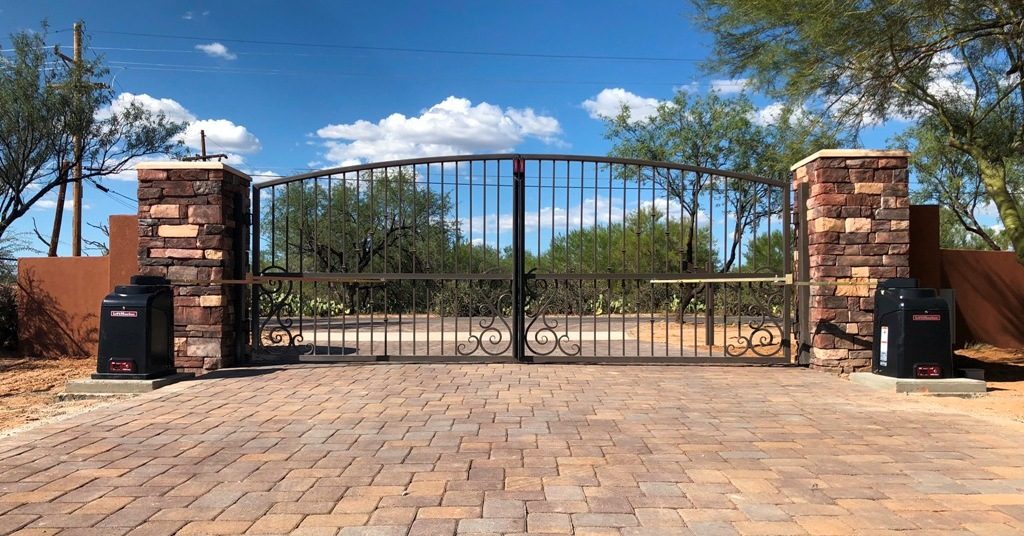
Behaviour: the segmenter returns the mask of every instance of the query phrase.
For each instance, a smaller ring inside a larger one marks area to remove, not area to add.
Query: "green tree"
[[[264,232],[262,270],[298,273],[337,273],[355,275],[363,273],[443,273],[468,257],[469,253],[454,254],[461,240],[456,223],[450,216],[451,204],[447,196],[418,186],[414,174],[404,170],[376,170],[337,178],[291,182],[264,190],[263,221],[274,222]],[[426,292],[428,285],[405,281],[391,284],[387,293],[375,292],[373,283],[333,284],[326,286],[326,294],[349,305],[385,300],[392,306],[405,304],[413,300],[413,292]],[[498,257],[492,250],[490,257],[479,247],[473,261],[481,264]],[[427,304],[425,295],[417,295],[418,303]]]
[[[709,67],[726,71],[734,76],[749,76],[753,87],[796,103],[809,103],[840,123],[855,128],[895,116],[924,117],[935,122],[946,145],[972,158],[988,195],[996,207],[1020,261],[1024,264],[1024,235],[1020,193],[1011,191],[1009,175],[1024,152],[1024,88],[1021,83],[1024,66],[1024,4],[1016,0],[866,2],[819,0],[694,0],[700,12],[700,24],[715,37],[714,54]]]
[[[782,273],[784,259],[783,236],[781,231],[776,230],[769,233],[762,234],[749,241],[748,246],[744,253],[744,265],[751,270],[769,270],[774,273]]]
[[[106,86],[75,81],[101,79],[107,73],[100,60],[87,60],[78,65],[67,64],[46,46],[46,24],[40,33],[25,31],[11,35],[12,56],[0,56],[0,238],[41,199],[52,191],[73,182],[70,171],[79,160],[83,165],[83,180],[95,179],[121,171],[138,157],[156,154],[176,154],[184,147],[177,139],[186,125],[168,121],[162,113],[154,114],[133,103],[116,112],[109,109],[114,93]],[[82,151],[74,151],[73,137],[77,135],[83,139]]]
[[[690,224],[686,219],[673,219],[652,208],[645,208],[628,215],[625,222],[594,226],[573,230],[567,234],[554,237],[549,247],[537,261],[537,267],[540,272],[591,273],[648,273],[673,272],[678,269],[678,256],[683,247]],[[699,266],[715,265],[719,263],[717,251],[713,249],[710,229],[704,225],[697,227],[695,246],[695,263]]]
[[[755,121],[757,110],[747,96],[724,98],[714,93],[706,96],[691,96],[680,90],[671,101],[660,104],[655,114],[644,120],[635,120],[627,106],[616,117],[607,119],[606,137],[614,142],[611,154],[615,156],[673,162],[755,175],[788,183],[790,165],[807,154],[842,142],[839,126],[831,122],[813,121],[801,109],[783,106],[777,116],[765,121]],[[623,174],[627,179],[656,184],[681,205],[686,229],[681,271],[710,268],[728,272],[738,261],[743,244],[753,232],[782,209],[782,197],[789,190],[746,179],[729,179],[714,173],[677,171],[661,168]],[[712,194],[720,206],[717,210],[728,213],[732,220],[727,252],[716,267],[705,266],[696,260],[698,220],[716,207],[709,207]]]
[[[919,186],[912,194],[912,200],[919,204],[935,203],[942,207],[941,218],[942,243],[945,247],[1002,250],[1008,246],[1005,240],[999,241],[1000,233],[978,221],[979,210],[991,203],[975,161],[967,154],[949,147],[945,142],[941,129],[934,119],[927,119],[895,137],[895,143],[911,151],[910,168]],[[1017,161],[1009,168],[1008,183],[1018,189],[1024,181],[1022,177],[1024,170]]]
[[[989,249],[1002,250],[1009,247],[1009,241],[1006,234],[997,229],[990,227],[981,227],[988,240],[978,234],[965,229],[960,217],[949,208],[944,206],[940,206],[939,217],[939,231],[940,247],[947,249],[958,249],[981,250]]]

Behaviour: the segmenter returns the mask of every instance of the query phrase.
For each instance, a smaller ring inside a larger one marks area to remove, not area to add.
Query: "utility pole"
[[[54,225],[50,243],[49,256],[56,256],[60,236],[63,210],[68,182],[67,174],[72,173],[73,193],[73,211],[71,253],[76,257],[81,255],[81,244],[82,216],[84,139],[80,123],[84,119],[74,116],[73,149],[73,163],[61,170],[61,183],[59,187]],[[78,108],[85,96],[83,92],[99,88],[107,88],[106,84],[83,80],[82,76],[85,70],[83,63],[83,53],[82,22],[76,22],[73,27],[73,57],[71,58],[60,52],[59,47],[55,47],[55,54],[73,69],[71,79],[58,85],[72,92],[72,96],[76,99],[74,113],[78,113]]]
[[[73,205],[72,240],[71,244],[73,257],[81,256],[82,197],[83,197],[82,173],[83,141],[80,132],[76,130],[73,137],[75,163],[74,164]],[[78,75],[77,85],[81,85],[82,81],[80,77],[82,65],[82,24],[79,22],[74,24],[73,51],[75,68]]]
[[[194,156],[185,157],[180,160],[185,161],[207,161],[210,159],[217,158],[218,163],[222,158],[227,159],[227,155],[222,153],[210,155],[207,154],[206,147],[206,141],[205,130],[200,130],[201,138],[201,154]]]

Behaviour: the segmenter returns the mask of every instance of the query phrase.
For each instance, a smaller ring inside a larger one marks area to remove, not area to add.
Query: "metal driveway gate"
[[[791,274],[789,195],[785,182],[737,173],[662,162],[560,155],[478,155],[408,160],[338,168],[264,182],[253,186],[253,256],[252,343],[254,355],[286,355],[313,360],[462,360],[790,363]]]

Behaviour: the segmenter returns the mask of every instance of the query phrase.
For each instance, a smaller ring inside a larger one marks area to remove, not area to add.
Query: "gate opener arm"
[[[794,281],[793,274],[787,274],[783,276],[745,277],[727,278],[723,277],[717,278],[692,278],[670,279],[659,279],[649,280],[653,284],[691,284],[714,283],[770,283],[781,286],[785,285],[796,286],[871,286],[877,285],[877,279],[872,279],[861,281],[810,281],[804,282]]]

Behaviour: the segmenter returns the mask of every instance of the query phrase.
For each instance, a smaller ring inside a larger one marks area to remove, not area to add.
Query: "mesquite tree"
[[[809,105],[854,129],[895,117],[935,121],[946,145],[972,159],[990,199],[994,203],[1019,260],[1024,264],[1024,231],[1020,192],[1012,189],[1008,176],[1024,155],[1024,4],[1017,0],[909,0],[898,2],[843,0],[695,0],[702,26],[715,37],[714,56],[708,67],[748,78],[752,86],[774,96]]]
[[[12,55],[0,57],[0,239],[13,224],[52,191],[73,182],[71,170],[81,158],[84,181],[120,172],[138,157],[160,154],[176,154],[184,147],[178,139],[186,125],[169,121],[162,113],[154,114],[135,102],[117,110],[109,108],[114,94],[107,86],[93,82],[104,78],[106,71],[99,60],[86,60],[77,65],[64,62],[46,44],[46,24],[39,33],[25,31],[11,35]],[[75,152],[73,139],[77,135],[83,139],[81,154]]]

